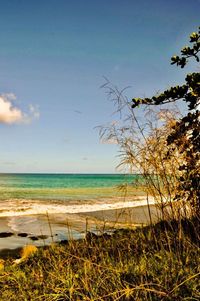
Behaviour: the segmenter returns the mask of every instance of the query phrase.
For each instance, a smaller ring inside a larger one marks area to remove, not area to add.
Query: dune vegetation
[[[161,222],[155,225],[133,230],[116,230],[112,236],[105,234],[98,236],[88,233],[85,240],[65,242],[61,245],[54,245],[40,249],[36,252],[31,253],[30,250],[24,252],[21,263],[13,263],[13,259],[6,259],[4,267],[0,272],[0,300],[52,300],[131,300],[200,300],[200,268],[199,229],[195,227],[200,224],[194,219],[188,220]]]

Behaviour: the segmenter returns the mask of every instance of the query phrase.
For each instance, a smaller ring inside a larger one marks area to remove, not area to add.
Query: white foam
[[[14,216],[10,216],[8,221],[8,225],[11,229],[13,232],[17,232],[19,230],[18,227],[17,223],[16,222],[16,217]]]
[[[129,208],[147,205],[146,197],[138,196],[134,200],[124,201],[123,200],[114,202],[109,200],[103,202],[93,203],[71,204],[64,203],[60,204],[54,203],[56,202],[51,201],[44,203],[37,201],[29,200],[31,201],[25,200],[13,200],[6,203],[6,201],[4,202],[4,206],[1,207],[0,217],[7,217],[22,216],[31,215],[46,214],[73,213],[79,213],[99,211],[111,209],[118,209]],[[149,197],[148,204],[154,204],[155,202],[154,197]]]
[[[26,226],[32,223],[37,222],[37,217],[35,216],[36,217],[26,215],[26,216],[13,215],[8,217],[8,227],[14,232],[20,232],[22,227],[24,230],[24,226],[26,229]]]

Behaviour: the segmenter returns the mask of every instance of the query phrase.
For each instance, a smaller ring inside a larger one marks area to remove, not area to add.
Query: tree
[[[150,98],[133,98],[132,101],[133,102],[132,107],[133,109],[142,105],[150,106],[151,105],[160,105],[175,102],[179,100],[185,101],[188,105],[188,112],[173,125],[172,130],[167,137],[167,145],[177,149],[178,153],[182,154],[184,158],[183,162],[179,167],[179,171],[181,171],[181,175],[179,177],[179,186],[176,194],[174,198],[176,200],[185,200],[191,204],[195,215],[200,216],[200,113],[199,109],[200,105],[200,72],[194,72],[186,75],[185,82],[182,86],[176,86],[164,91],[164,92]],[[184,68],[190,59],[195,59],[198,64],[199,62],[198,54],[200,51],[200,26],[198,32],[193,32],[190,36],[190,40],[191,46],[187,46],[182,49],[180,56],[173,56],[171,59],[171,63]],[[169,152],[167,155],[169,158],[173,155]]]

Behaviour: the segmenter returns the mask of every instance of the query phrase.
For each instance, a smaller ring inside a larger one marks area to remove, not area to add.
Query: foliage
[[[188,105],[188,111],[187,115],[178,120],[172,128],[172,132],[168,135],[167,140],[168,145],[174,145],[177,149],[179,153],[183,154],[185,158],[179,169],[182,173],[179,179],[179,189],[175,199],[188,200],[193,207],[193,213],[199,215],[200,213],[200,157],[200,113],[199,109],[200,103],[200,72],[195,72],[186,75],[185,82],[182,86],[171,87],[171,88],[158,95],[151,98],[133,98],[133,103],[132,108],[137,108],[140,104],[151,105],[160,105],[173,102],[180,100],[185,101]],[[199,62],[198,54],[200,50],[200,27],[198,32],[193,32],[190,36],[191,47],[184,47],[181,51],[181,56],[173,56],[171,59],[171,64],[175,64],[183,68],[188,63],[188,59],[193,58],[198,62]],[[168,156],[171,156],[170,152]]]
[[[54,245],[41,249],[19,265],[12,265],[12,259],[6,261],[4,270],[0,271],[0,300],[15,301],[22,301],[27,300],[34,301],[38,300],[55,301],[73,300],[104,301],[118,301],[137,300],[150,301],[199,300],[200,296],[199,285],[200,269],[200,260],[198,244],[198,231],[195,219],[191,220],[173,221],[169,223],[161,222],[153,227],[140,228],[136,230],[116,230],[111,237],[107,233],[100,236],[90,235],[90,239],[76,241],[70,241],[62,245]]]

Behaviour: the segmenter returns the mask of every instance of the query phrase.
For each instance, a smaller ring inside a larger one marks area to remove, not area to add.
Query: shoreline
[[[0,235],[0,258],[2,253],[11,253],[15,250],[20,248],[28,244],[32,244],[38,247],[49,245],[53,242],[57,243],[62,241],[66,241],[70,239],[83,239],[87,231],[99,234],[108,231],[113,231],[114,229],[127,228],[134,228],[146,225],[150,223],[149,215],[149,208],[151,213],[153,222],[159,221],[159,212],[155,205],[150,205],[149,207],[146,205],[140,206],[129,208],[113,209],[84,212],[77,214],[59,214],[37,215],[6,217],[0,217],[0,226],[1,230]],[[13,223],[19,222],[17,226],[14,230],[11,227]]]
[[[124,198],[124,196],[112,197],[104,197],[96,199],[69,200],[46,200],[24,199],[11,199],[1,200],[0,203],[1,204],[0,217],[5,217],[22,216],[44,214],[52,214],[56,213],[77,214],[88,212],[98,211],[103,210],[129,208],[135,207],[142,206],[147,204],[146,196],[139,195],[135,195]],[[150,196],[149,200],[149,204],[154,204],[155,202],[154,198]]]

